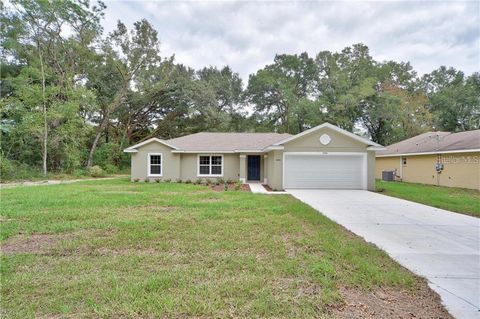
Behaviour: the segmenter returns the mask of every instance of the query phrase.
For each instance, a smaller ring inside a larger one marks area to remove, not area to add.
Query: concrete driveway
[[[480,219],[451,212],[416,203],[371,192],[358,190],[297,190],[286,190],[295,197],[311,206],[326,216],[382,249],[401,264],[415,273],[428,279],[430,287],[439,294],[450,313],[457,318],[480,318]]]

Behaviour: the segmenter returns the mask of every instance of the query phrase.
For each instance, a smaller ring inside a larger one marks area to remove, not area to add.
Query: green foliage
[[[96,165],[91,167],[88,170],[89,175],[93,177],[105,177],[107,175],[105,171],[99,166]]]
[[[147,20],[136,21],[130,28],[120,21],[113,32],[104,35],[100,22],[106,6],[102,3],[92,4],[88,1],[35,1],[13,0],[0,11],[0,46],[2,50],[0,80],[0,127],[2,156],[16,164],[14,173],[5,163],[5,178],[35,177],[39,168],[45,163],[48,172],[75,174],[86,167],[97,164],[111,174],[130,166],[130,156],[121,150],[151,136],[167,139],[201,131],[241,132],[245,131],[298,133],[326,121],[351,131],[361,126],[373,140],[386,145],[431,130],[462,131],[480,128],[480,72],[468,76],[458,70],[444,67],[419,77],[408,62],[374,61],[366,45],[355,44],[339,52],[321,51],[313,57],[305,53],[276,55],[270,64],[250,75],[245,90],[240,75],[229,67],[206,67],[196,70],[175,62],[174,56],[161,58],[160,45],[157,32]]]
[[[237,180],[235,184],[235,190],[237,191],[241,189],[242,184],[243,184],[241,180]]]

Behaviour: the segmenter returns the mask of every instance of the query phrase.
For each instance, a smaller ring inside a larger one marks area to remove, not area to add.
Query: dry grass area
[[[245,318],[258,317],[289,318],[450,318],[426,283],[398,265],[385,254],[288,195],[271,196],[257,195],[242,191],[217,192],[203,186],[168,183],[131,183],[125,179],[118,179],[39,187],[20,187],[2,191],[1,220],[1,315],[5,318],[114,318],[123,317],[146,318],[216,318],[220,317]]]

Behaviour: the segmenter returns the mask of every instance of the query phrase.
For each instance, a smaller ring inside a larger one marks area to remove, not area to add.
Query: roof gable
[[[153,142],[157,142],[173,149],[175,150],[179,149],[177,147],[170,144],[163,140],[156,138],[151,138],[149,139],[144,141],[129,147],[125,149],[124,150],[125,153],[134,153],[138,152],[138,148],[140,148],[140,147]]]
[[[328,128],[333,130],[339,133],[356,141],[364,144],[368,146],[372,146],[378,148],[383,148],[383,146],[379,144],[362,137],[331,124],[326,122],[296,135],[291,136],[285,139],[274,144],[275,145],[282,145],[298,139],[307,135],[315,132],[324,128]]]

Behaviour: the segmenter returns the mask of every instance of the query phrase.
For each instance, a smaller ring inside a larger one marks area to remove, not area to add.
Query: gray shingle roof
[[[259,151],[273,144],[281,141],[291,136],[290,134],[266,133],[219,133],[202,132],[168,140],[166,142],[180,149],[188,151],[224,151],[247,150],[255,150]]]
[[[414,153],[422,153],[435,152],[450,151],[471,150],[480,149],[480,130],[471,130],[473,131],[468,131],[456,133],[444,132],[427,132],[403,141],[387,146],[385,150],[375,152],[377,156]]]

